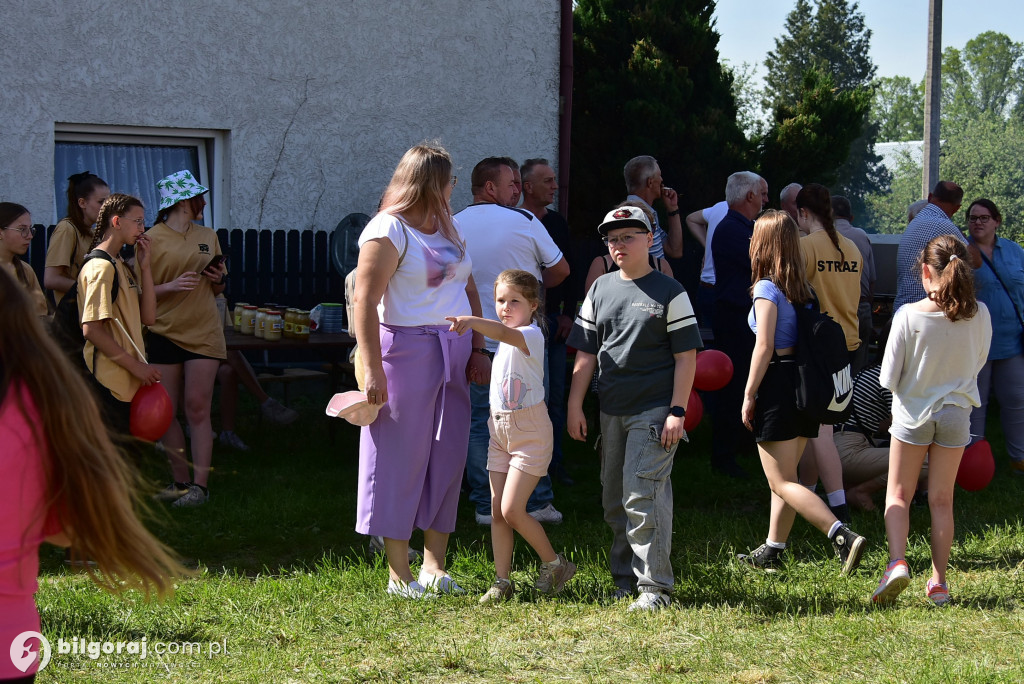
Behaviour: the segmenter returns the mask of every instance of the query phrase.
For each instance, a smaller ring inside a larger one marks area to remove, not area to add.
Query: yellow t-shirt
[[[80,321],[84,323],[108,320],[107,330],[127,354],[142,361],[147,359],[140,358],[128,338],[114,320],[119,320],[140,350],[144,350],[140,309],[140,286],[133,274],[120,258],[115,258],[115,265],[101,258],[92,258],[83,266],[77,280]],[[83,352],[86,363],[98,382],[108,389],[116,399],[129,403],[142,383],[127,370],[110,359],[87,340]],[[119,291],[115,300],[111,301],[115,269],[118,276]]]
[[[818,297],[821,311],[828,314],[842,326],[846,338],[848,351],[856,350],[860,344],[857,313],[860,296],[860,277],[863,264],[861,255],[855,243],[837,232],[838,241],[843,253],[842,258],[824,229],[800,238],[800,246],[803,254],[807,278]]]
[[[158,299],[156,321],[148,330],[166,338],[187,351],[212,358],[226,359],[226,349],[223,325],[212,289],[213,283],[201,275],[197,287],[190,291],[168,293]],[[187,270],[201,274],[214,256],[222,253],[217,236],[213,229],[192,222],[184,233],[178,233],[164,223],[158,223],[146,232],[151,241],[151,265],[154,284],[163,284],[174,280]]]
[[[50,239],[47,251],[45,264],[46,268],[55,267],[64,267],[68,268],[67,277],[75,281],[79,273],[92,240],[92,235],[82,235],[68,218],[64,218],[56,226]],[[64,293],[55,290],[54,294],[57,304],[63,299]]]
[[[17,270],[13,261],[9,263],[3,263],[3,267],[13,279],[25,288],[32,303],[36,309],[37,316],[47,316],[49,312],[46,299],[37,277],[32,267],[27,263],[23,261],[20,264],[25,280],[24,284],[18,277]]]

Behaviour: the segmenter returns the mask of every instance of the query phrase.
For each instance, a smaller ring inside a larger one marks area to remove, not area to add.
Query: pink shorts
[[[545,401],[526,408],[512,411],[492,411],[488,424],[490,436],[487,459],[487,471],[507,473],[511,467],[531,475],[542,477],[546,475],[552,458],[553,440],[553,431]]]

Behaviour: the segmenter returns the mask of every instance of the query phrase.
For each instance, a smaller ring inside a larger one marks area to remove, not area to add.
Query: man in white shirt
[[[700,288],[697,294],[697,306],[702,325],[710,326],[711,312],[714,301],[715,274],[713,257],[711,246],[715,228],[728,212],[729,208],[727,202],[723,200],[713,206],[693,212],[686,217],[686,224],[692,235],[700,242],[704,249],[704,256],[700,279]]]
[[[498,274],[507,269],[516,268],[530,272],[547,287],[557,286],[569,275],[569,264],[541,222],[529,212],[509,206],[517,192],[512,169],[503,158],[488,157],[474,167],[471,178],[473,203],[455,215],[466,241],[473,268],[473,277],[480,291],[483,316],[496,321],[493,300],[493,286]],[[471,388],[472,416],[466,471],[471,500],[476,508],[476,522],[489,526],[491,520],[489,481],[486,466],[489,437],[487,422],[489,415],[489,386],[473,384]],[[551,503],[553,496],[550,479],[546,475],[538,484],[527,505],[527,511],[540,522],[560,523],[563,517]],[[492,355],[497,346],[495,341],[488,339],[486,349],[473,352]]]

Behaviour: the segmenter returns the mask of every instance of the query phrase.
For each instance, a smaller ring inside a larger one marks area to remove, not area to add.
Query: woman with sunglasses
[[[31,222],[31,215],[25,207],[19,204],[8,202],[0,202],[0,266],[10,274],[28,293],[37,315],[42,316],[49,315],[46,299],[33,269],[19,258],[26,254],[35,232]]]

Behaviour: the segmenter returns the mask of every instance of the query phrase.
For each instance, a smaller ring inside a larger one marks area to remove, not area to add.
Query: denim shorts
[[[890,434],[895,438],[907,444],[922,446],[933,444],[949,448],[957,448],[965,446],[970,442],[970,424],[971,408],[947,404],[931,415],[929,419],[919,427],[909,428],[894,423],[889,430]]]
[[[526,408],[510,411],[498,411],[492,410],[488,425],[490,432],[486,467],[488,471],[507,473],[511,467],[531,475],[542,477],[546,475],[552,458],[553,438],[552,424],[548,415],[546,403],[542,401]]]

